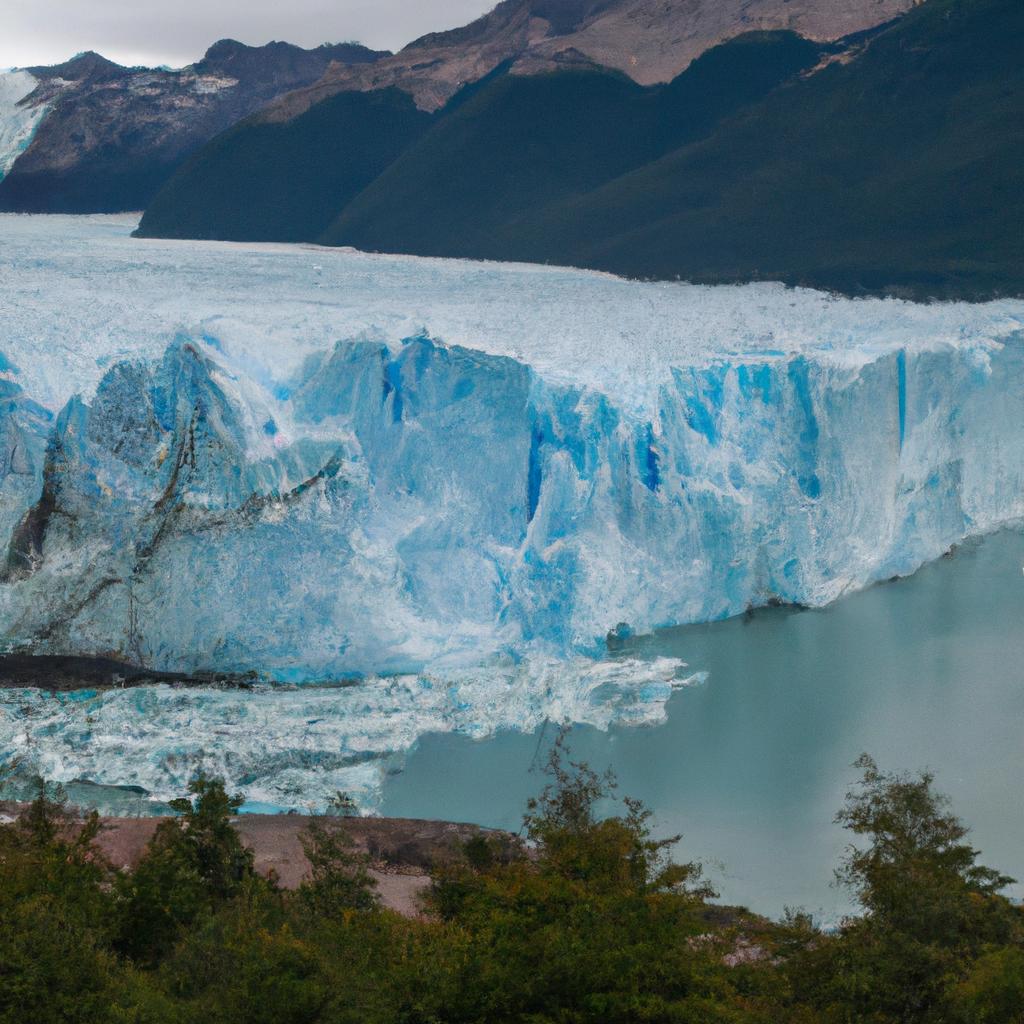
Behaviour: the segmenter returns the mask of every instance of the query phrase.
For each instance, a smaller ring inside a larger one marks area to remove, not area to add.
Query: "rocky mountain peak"
[[[332,62],[347,64],[371,63],[390,54],[386,51],[375,51],[356,43],[326,43],[316,48],[308,50],[286,42],[273,41],[261,46],[251,46],[232,39],[221,39],[209,48],[201,61],[192,67],[199,74],[224,74],[240,80],[277,76],[293,76],[306,79],[316,67],[325,68]]]
[[[398,53],[369,65],[331,68],[320,83],[287,96],[260,115],[269,121],[287,121],[339,91],[367,91],[394,86],[410,93],[422,110],[440,109],[462,86],[477,81],[502,64],[512,63],[516,73],[539,73],[571,65],[598,65],[621,71],[643,85],[671,81],[705,51],[745,32],[789,30],[816,41],[831,41],[871,28],[899,16],[915,5],[914,0],[771,0],[503,0],[488,13],[461,28],[422,36]]]
[[[28,68],[27,70],[37,78],[45,79],[58,78],[67,81],[82,82],[120,76],[130,70],[112,61],[93,51],[85,51],[58,65]]]

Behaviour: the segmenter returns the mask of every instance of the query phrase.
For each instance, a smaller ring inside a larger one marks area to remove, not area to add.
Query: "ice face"
[[[683,666],[598,663],[606,634],[623,622],[634,631],[723,617],[775,600],[819,606],[876,580],[911,572],[961,539],[1024,516],[1024,449],[1015,436],[1024,419],[1024,303],[919,306],[893,301],[850,301],[769,285],[723,288],[636,284],[579,271],[367,256],[297,247],[130,241],[124,219],[5,218],[9,242],[0,255],[0,343],[10,395],[0,429],[0,477],[7,556],[0,592],[0,634],[6,644],[44,651],[117,654],[159,669],[256,669],[278,683],[361,678],[360,685],[319,696],[274,688],[254,694],[108,694],[81,702],[15,695],[0,704],[0,756],[32,748],[51,774],[125,782],[120,770],[166,796],[202,755],[276,805],[339,782],[362,786],[380,767],[372,756],[404,749],[424,730],[450,727],[477,734],[553,716],[605,723],[614,717],[657,718]],[[259,741],[278,721],[280,757]],[[116,737],[114,759],[97,736]]]
[[[26,398],[20,387],[9,378],[13,375],[10,364],[0,354],[0,537],[9,538],[27,509],[34,505],[40,496],[45,458],[46,441],[50,431],[53,418],[49,411]]]
[[[35,90],[38,83],[32,75],[24,71],[0,71],[0,181],[4,178],[17,159],[30,143],[37,127],[48,109],[44,105],[28,106],[21,103]]]

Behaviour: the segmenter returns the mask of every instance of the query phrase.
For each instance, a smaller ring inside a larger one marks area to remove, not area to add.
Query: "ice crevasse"
[[[53,775],[110,777],[110,764],[137,756],[134,778],[170,793],[199,755],[182,751],[181,735],[209,725],[207,752],[227,777],[260,777],[264,800],[308,792],[315,760],[320,784],[350,786],[367,758],[408,746],[426,730],[453,728],[478,736],[505,724],[528,728],[549,716],[607,723],[657,718],[673,686],[692,678],[678,663],[601,663],[607,633],[721,618],[775,601],[820,606],[870,582],[909,573],[963,539],[1024,517],[1024,302],[922,307],[894,301],[851,302],[769,285],[716,289],[632,284],[582,272],[361,256],[297,248],[130,242],[119,221],[68,224],[83,237],[77,255],[54,225],[19,224],[28,258],[11,257],[5,323],[0,324],[0,642],[8,649],[114,655],[158,669],[259,671],[267,680],[293,683],[364,677],[374,684],[297,697],[284,713],[273,694],[218,696],[157,691],[91,697],[89,743],[74,703],[32,696],[38,751]],[[226,720],[263,737],[282,731],[270,764],[262,741],[241,768],[214,739]],[[64,306],[52,313],[43,287],[57,271],[69,272]],[[27,719],[0,720],[0,740],[13,750]],[[129,713],[140,730],[127,753],[120,725]],[[110,295],[112,267],[124,287]]]

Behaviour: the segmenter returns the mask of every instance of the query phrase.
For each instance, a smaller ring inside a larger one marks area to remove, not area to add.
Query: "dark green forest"
[[[607,270],[628,277],[716,283],[773,280],[847,293],[976,300],[1024,293],[1024,193],[1019,186],[1024,147],[1024,8],[1020,0],[927,0],[894,22],[835,44],[815,44],[789,33],[748,33],[707,52],[671,83],[646,89],[615,72],[596,67],[525,76],[503,69],[468,88],[434,116],[400,108],[399,95],[382,96],[377,106],[350,112],[351,94],[328,101],[287,125],[243,124],[213,142],[174,178],[143,218],[141,235],[315,241],[372,251],[549,263]]]
[[[342,207],[370,183],[433,122],[433,116],[418,110],[409,95],[392,88],[369,93],[347,91],[318,104],[295,120],[281,124],[250,118],[235,126],[198,151],[161,190],[146,211],[141,233],[169,237],[208,239],[298,241],[313,241]]]
[[[230,822],[240,803],[217,781],[198,777],[158,830],[134,872],[116,871],[96,849],[101,820],[77,817],[45,787],[14,823],[0,827],[0,1020],[5,1024],[392,1024],[648,1022],[679,1024],[1009,1024],[1024,1021],[1024,911],[999,893],[1011,880],[980,864],[963,826],[927,775],[886,774],[866,755],[857,762],[860,777],[837,816],[852,840],[836,874],[863,910],[830,933],[796,910],[776,922],[718,903],[698,864],[672,861],[675,839],[655,840],[649,813],[638,801],[615,799],[615,780],[577,764],[561,742],[553,749],[546,788],[526,809],[521,840],[510,844],[482,834],[467,843],[459,857],[436,870],[420,919],[406,919],[379,907],[366,858],[351,844],[343,816],[313,819],[303,839],[312,872],[298,891],[286,891],[259,875]]]

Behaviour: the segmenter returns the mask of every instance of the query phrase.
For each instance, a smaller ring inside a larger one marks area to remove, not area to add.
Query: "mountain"
[[[334,67],[316,85],[283,98],[262,115],[275,120],[287,120],[338,91],[375,89],[392,85],[411,93],[422,109],[439,110],[463,85],[479,80],[503,64],[510,63],[517,73],[533,73],[566,67],[595,66],[616,68],[643,85],[670,81],[706,50],[749,31],[791,30],[816,41],[833,41],[894,18],[914,6],[915,0],[804,0],[503,0],[490,13],[459,29],[427,35],[372,66]]]
[[[449,256],[508,257],[510,226],[545,218],[545,210],[561,211],[561,204],[664,156],[684,143],[710,134],[716,125],[794,75],[816,65],[823,57],[823,47],[790,33],[749,33],[707,52],[667,86],[645,89],[617,71],[584,69],[526,76],[506,74],[491,81],[470,99],[451,110],[348,207],[320,239],[331,244]]]
[[[895,292],[918,297],[970,297],[1024,293],[1024,200],[1019,185],[1024,156],[1024,6],[1014,0],[931,0],[870,42],[862,52],[779,89],[714,134],[522,225],[508,225],[503,240],[505,253],[596,267],[634,276],[681,277],[697,281],[740,281],[760,277],[857,293]]]
[[[29,68],[0,78],[0,158],[0,172],[0,210],[22,212],[102,212],[144,208],[179,165],[197,148],[281,94],[317,81],[333,64],[371,63],[385,55],[354,44],[325,45],[309,51],[280,41],[254,48],[229,39],[213,45],[200,62],[180,70],[124,68],[90,51],[58,66]],[[20,131],[3,146],[3,125],[16,124]]]
[[[438,126],[342,212],[324,240],[374,250],[550,262],[597,268],[634,276],[717,282],[767,278],[843,291],[976,298],[1024,291],[1024,200],[1017,185],[1023,160],[1024,8],[1016,0],[931,0],[888,27],[824,59],[812,72],[797,75],[699,137],[591,188],[592,167],[578,167],[567,177],[558,170],[559,156],[607,145],[608,158],[628,142],[614,121],[586,129],[587,117],[536,102],[531,106],[540,122],[556,157],[529,150],[536,123],[527,115],[509,118],[501,96],[481,95],[472,120],[463,112]],[[683,89],[696,64],[666,91]],[[590,130],[586,145],[572,137],[576,130]],[[554,92],[558,76],[548,76],[545,93]],[[529,185],[539,172],[544,188]]]
[[[545,20],[546,5],[508,2],[465,29],[418,41],[401,54],[367,67],[333,68],[313,89],[292,92],[251,119],[233,137],[201,154],[179,175],[142,222],[141,234],[291,239],[266,211],[293,194],[302,160],[318,161],[316,146],[276,157],[278,135],[256,125],[297,125],[325,102],[308,104],[313,94],[347,78],[350,97],[375,74],[428,107],[425,79],[396,77],[397,61],[445,83],[451,64],[415,63],[411,54],[507,55],[489,73],[460,89],[377,177],[355,194],[371,163],[363,157],[368,137],[351,132],[342,158],[356,169],[333,194],[337,214],[318,236],[313,229],[332,203],[303,196],[302,237],[377,251],[571,264],[630,276],[720,282],[771,279],[858,294],[977,298],[1024,292],[1024,198],[1017,186],[1024,157],[1024,9],[1018,0],[928,0],[897,18],[834,41],[814,42],[789,32],[750,31],[706,51],[668,84],[644,87],[621,71],[596,64],[575,43],[624,7],[620,4],[562,4],[560,21]],[[213,182],[230,182],[233,168],[275,167],[252,175],[259,191],[215,202]],[[557,66],[543,63],[557,33],[574,44]],[[690,7],[696,25],[714,22],[698,2]],[[811,19],[815,5],[793,5],[791,15]]]
[[[750,30],[794,30],[813,40],[832,40],[896,16],[915,0],[849,0],[841,6],[824,0],[503,0],[490,13],[459,29],[423,36],[395,55],[351,44],[326,45],[309,51],[279,41],[255,48],[227,39],[213,45],[202,60],[181,70],[124,68],[90,51],[58,66],[22,69],[16,78],[0,75],[0,212],[101,212],[144,208],[193,152],[256,111],[264,124],[288,124],[341,93],[378,92],[394,88],[412,96],[418,109],[432,113],[444,107],[460,90],[508,66],[517,74],[603,67],[617,69],[641,84],[669,81],[709,48]],[[273,145],[275,133],[240,133],[221,141],[211,163],[214,176],[235,157],[246,166],[263,141]],[[288,184],[291,164],[271,160],[285,175],[263,174],[258,195],[274,195]],[[312,148],[296,160],[315,160],[324,149],[322,135],[304,123],[291,133],[300,143],[308,135]],[[349,132],[358,129],[360,104],[344,101],[334,107],[345,111],[339,126]],[[205,237],[232,231],[232,217],[215,218],[197,230]],[[355,152],[353,172],[343,174],[348,188],[377,157]],[[276,237],[291,208],[284,203],[277,218],[269,217],[260,237]],[[310,205],[318,207],[347,191],[326,174],[323,196]],[[393,149],[398,138],[385,124],[383,145],[368,144],[379,153]],[[397,101],[392,96],[372,105],[379,114]],[[333,114],[329,110],[313,120],[325,127]],[[375,131],[374,115],[367,115],[365,131]],[[346,146],[362,144],[350,134]]]
[[[532,57],[556,59],[561,51],[574,50],[598,65],[619,69],[643,85],[670,81],[708,49],[741,34],[759,31],[790,31],[817,42],[834,41],[871,28],[903,13],[921,0],[843,0],[715,0],[626,0],[586,3],[544,0],[533,7],[555,12],[574,7],[588,9],[572,23],[564,23],[557,37],[540,42],[533,50]]]
[[[837,7],[815,0],[663,0],[654,8],[634,0],[505,0],[486,15],[459,29],[423,36],[397,54],[368,63],[333,64],[316,84],[290,91],[206,147],[172,181],[147,211],[139,232],[145,235],[260,240],[313,240],[328,227],[350,199],[382,170],[384,154],[400,155],[402,141],[412,142],[419,133],[407,130],[400,94],[409,94],[417,107],[443,120],[498,78],[514,76],[491,93],[503,110],[536,101],[542,108],[539,119],[520,109],[522,127],[543,122],[555,131],[540,162],[551,159],[564,177],[575,159],[568,150],[559,155],[559,144],[581,135],[581,125],[559,129],[545,101],[557,103],[563,120],[579,117],[589,126],[590,142],[581,142],[580,154],[588,160],[587,184],[592,187],[614,172],[621,173],[660,152],[653,137],[672,135],[649,122],[660,107],[631,84],[676,76],[707,50],[752,28],[783,30],[795,25],[814,38],[833,40],[849,29],[868,28],[905,10],[913,0],[857,0]],[[600,117],[608,115],[626,130],[618,154],[608,159],[602,151]],[[702,100],[716,117],[749,87],[722,81],[722,100],[706,91]],[[518,80],[564,70],[585,76],[574,85],[534,86]],[[628,47],[613,54],[607,39],[621,31]],[[375,104],[361,104],[351,97],[359,93],[386,94]],[[505,153],[500,124],[496,121],[497,152]],[[619,70],[620,83],[609,85],[609,71]],[[445,129],[445,136],[453,142],[458,129]],[[635,129],[621,120],[640,117]],[[527,149],[536,155],[539,146],[535,138]],[[628,32],[615,27],[621,21],[632,26]],[[538,191],[553,193],[565,183]],[[521,162],[522,147],[510,157]],[[482,109],[477,96],[471,110]]]
[[[646,89],[619,72],[587,65],[544,74],[514,74],[508,62],[474,85],[466,86],[435,116],[415,111],[410,95],[394,86],[374,92],[342,92],[287,121],[269,121],[258,114],[213,141],[177,174],[146,211],[138,232],[145,236],[326,241],[360,244],[361,232],[344,219],[336,229],[331,222],[365,188],[359,207],[372,211],[374,247],[380,247],[394,216],[401,222],[401,245],[411,251],[433,247],[439,253],[501,255],[489,245],[488,232],[502,219],[598,185],[659,157],[687,140],[706,134],[718,121],[819,60],[828,49],[789,33],[750,33],[705,53],[669,86]],[[430,195],[430,205],[420,210],[419,195]],[[405,222],[406,213],[416,209],[416,225]]]
[[[282,124],[248,119],[213,140],[179,170],[146,210],[139,233],[166,237],[247,240],[312,241],[320,235],[338,213],[426,130],[434,116],[418,109],[409,94],[391,87],[373,92],[342,92],[316,105],[298,117]]]

